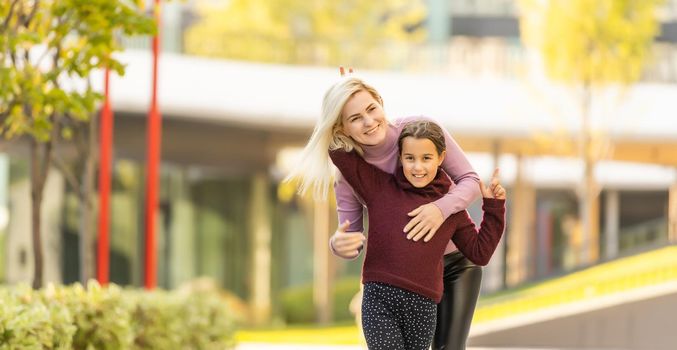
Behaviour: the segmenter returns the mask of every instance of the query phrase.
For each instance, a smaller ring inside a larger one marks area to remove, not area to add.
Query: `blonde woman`
[[[369,163],[392,175],[397,167],[398,157],[397,139],[405,124],[417,120],[434,120],[424,117],[407,117],[388,122],[383,107],[383,101],[378,91],[355,76],[348,76],[332,86],[325,94],[322,105],[321,116],[301,156],[300,163],[287,179],[298,178],[300,182],[300,193],[311,191],[316,198],[325,199],[334,178],[334,190],[336,195],[338,218],[341,225],[330,239],[330,248],[334,255],[347,259],[357,258],[365,240],[363,229],[363,202],[343,177],[335,172],[327,151],[339,149],[354,150]],[[444,252],[444,291],[441,302],[437,305],[437,323],[432,349],[464,349],[481,283],[481,269],[459,253],[450,240]],[[441,166],[455,184],[443,198],[420,206],[407,214],[412,218],[404,228],[407,239],[427,242],[431,240],[440,226],[450,215],[464,210],[480,195],[479,178],[459,146],[445,130],[446,156]]]

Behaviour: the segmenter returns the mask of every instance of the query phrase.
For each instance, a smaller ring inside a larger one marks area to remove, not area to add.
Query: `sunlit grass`
[[[543,282],[518,290],[505,292],[499,295],[481,298],[473,322],[478,323],[511,316],[544,308],[593,298],[671,281],[677,280],[677,246],[671,246],[649,252],[601,264],[551,280]]]
[[[283,343],[306,344],[324,344],[347,345],[355,345],[360,343],[360,332],[355,325],[349,326],[318,327],[310,326],[268,330],[243,330],[236,333],[236,341],[241,342],[274,343],[285,344]]]
[[[671,246],[649,252],[601,264],[551,280],[534,284],[530,286],[481,297],[473,322],[480,323],[521,314],[545,308],[602,296],[629,290],[677,280],[677,246]],[[360,332],[355,325],[344,325],[324,327],[309,325],[281,329],[243,330],[236,334],[236,339],[240,342],[315,344],[354,345],[360,343]]]

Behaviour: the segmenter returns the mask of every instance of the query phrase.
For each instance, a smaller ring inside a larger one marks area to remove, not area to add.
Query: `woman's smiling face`
[[[362,90],[351,96],[343,107],[341,115],[343,127],[342,129],[344,134],[350,137],[356,142],[363,145],[377,145],[383,142],[386,136],[387,124],[382,106],[378,102],[369,92]]]

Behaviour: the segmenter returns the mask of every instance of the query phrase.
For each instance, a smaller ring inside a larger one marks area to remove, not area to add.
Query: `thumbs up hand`
[[[335,255],[347,259],[352,259],[358,256],[360,251],[362,248],[366,239],[365,235],[361,232],[346,232],[349,227],[350,223],[347,219],[345,222],[340,225],[334,235],[330,239],[330,244]]]
[[[480,189],[483,196],[485,198],[506,199],[506,193],[505,189],[501,185],[499,179],[499,168],[496,168],[492,175],[491,181],[488,187],[480,180]]]

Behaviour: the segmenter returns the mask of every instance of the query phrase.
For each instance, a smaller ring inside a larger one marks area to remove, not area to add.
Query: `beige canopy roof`
[[[570,89],[534,79],[528,81],[403,73],[364,71],[359,75],[382,93],[389,118],[415,114],[424,114],[437,119],[444,124],[467,152],[499,152],[528,155],[550,155],[573,156],[577,154],[576,138],[580,131],[580,114],[577,110],[577,101]],[[160,101],[162,113],[171,117],[240,124],[270,130],[297,129],[311,130],[318,115],[324,91],[338,79],[337,69],[300,66],[270,65],[198,58],[182,55],[162,54],[160,64]],[[677,86],[664,84],[639,84],[623,92],[615,91],[598,95],[593,106],[593,127],[595,136],[606,135],[598,148],[602,158],[607,159],[677,165]],[[111,80],[113,107],[118,111],[145,113],[150,99],[150,54],[132,51],[120,55],[121,60],[128,65],[125,77]]]

